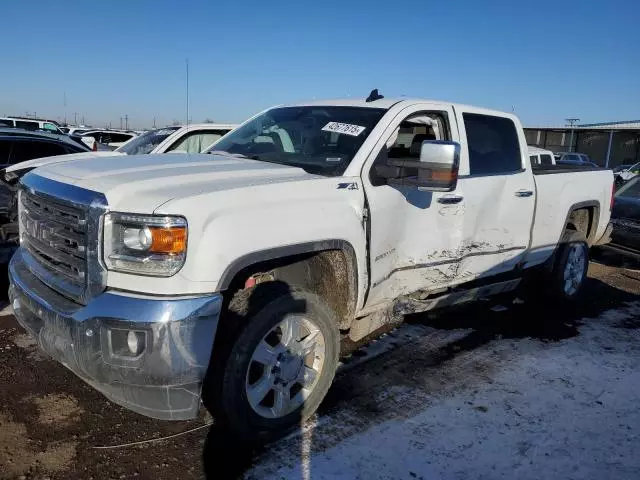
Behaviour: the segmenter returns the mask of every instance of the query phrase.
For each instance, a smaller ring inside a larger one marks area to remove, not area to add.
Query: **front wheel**
[[[214,406],[212,413],[217,421],[238,437],[245,440],[266,441],[279,437],[314,413],[329,389],[337,367],[339,352],[339,332],[334,313],[321,297],[302,289],[290,289],[288,285],[278,282],[268,282],[238,293],[230,303],[221,333],[227,348],[213,354],[222,356],[213,364]]]

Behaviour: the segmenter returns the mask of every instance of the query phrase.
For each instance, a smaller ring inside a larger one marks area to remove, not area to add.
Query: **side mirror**
[[[377,174],[385,178],[388,185],[395,186],[416,186],[421,191],[451,191],[455,189],[457,184],[460,154],[460,143],[450,141],[425,140],[421,145],[419,160],[396,159],[392,158],[387,159],[386,165],[376,169]]]

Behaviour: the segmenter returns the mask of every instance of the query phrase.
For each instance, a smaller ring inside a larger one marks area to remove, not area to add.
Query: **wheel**
[[[549,285],[549,292],[551,296],[560,301],[565,302],[571,302],[579,298],[582,288],[587,277],[587,273],[589,262],[589,247],[585,236],[583,233],[571,230],[567,230],[563,236],[559,250],[556,255]]]
[[[322,298],[305,290],[293,289],[281,282],[267,282],[239,292],[232,300],[224,316],[221,335],[224,343],[219,352],[213,351],[219,357],[212,363],[213,415],[221,426],[240,439],[252,441],[267,441],[277,438],[303,421],[316,411],[331,385],[338,364],[339,350],[339,332],[335,314]]]

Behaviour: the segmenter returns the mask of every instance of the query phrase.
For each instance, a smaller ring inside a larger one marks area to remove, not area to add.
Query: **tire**
[[[571,303],[580,298],[587,275],[589,260],[589,249],[586,237],[583,233],[572,230],[566,230],[554,259],[554,263],[548,286],[548,294],[554,299],[562,303]]]
[[[301,423],[316,411],[332,383],[338,363],[340,340],[338,323],[332,310],[322,298],[308,291],[292,288],[281,281],[263,283],[236,293],[223,315],[221,327],[213,354],[211,382],[205,382],[205,387],[211,390],[202,393],[211,399],[211,412],[218,424],[234,437],[244,441],[265,442],[276,439]],[[304,341],[296,342],[293,334],[286,334],[290,324],[292,333],[296,327]],[[312,336],[316,346],[305,355],[301,353]],[[296,379],[304,377],[308,390]],[[285,337],[290,338],[289,346],[285,346]],[[271,382],[268,390],[262,389]],[[302,404],[295,405],[303,398]],[[311,370],[316,373],[306,375]]]

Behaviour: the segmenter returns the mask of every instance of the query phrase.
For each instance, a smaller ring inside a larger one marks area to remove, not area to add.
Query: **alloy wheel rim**
[[[585,247],[581,244],[572,244],[570,249],[565,266],[563,279],[564,281],[564,290],[567,295],[574,295],[580,287],[581,284],[584,278],[584,269],[586,262]]]
[[[326,348],[324,336],[318,327],[313,321],[301,315],[288,315],[265,335],[254,349],[246,375],[245,389],[247,398],[253,410],[262,417],[272,419],[284,417],[303,405],[317,386],[325,361]]]

